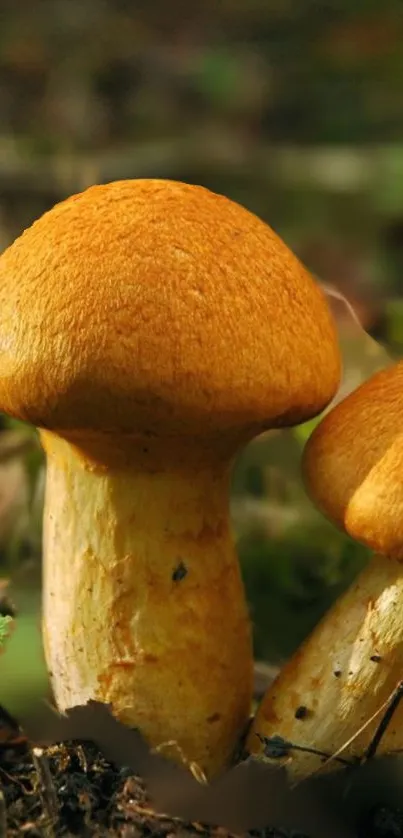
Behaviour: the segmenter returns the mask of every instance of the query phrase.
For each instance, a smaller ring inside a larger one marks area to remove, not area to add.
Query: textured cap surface
[[[303,471],[308,492],[321,510],[348,533],[377,552],[397,558],[403,558],[403,361],[374,375],[328,413],[316,428],[306,446],[303,461]]]
[[[0,409],[36,425],[57,430],[99,430],[129,432],[209,434],[216,428],[262,429],[273,424],[291,424],[316,414],[330,401],[339,383],[340,361],[335,330],[324,296],[309,274],[267,225],[242,207],[203,188],[169,181],[134,180],[93,187],[59,204],[33,224],[0,258]]]

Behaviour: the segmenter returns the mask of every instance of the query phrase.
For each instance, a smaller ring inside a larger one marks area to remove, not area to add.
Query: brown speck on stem
[[[143,656],[143,660],[147,663],[151,663],[154,664],[158,662],[158,658],[156,655],[152,654],[148,653],[150,654],[146,654]]]
[[[299,720],[302,720],[306,718],[310,713],[309,709],[304,705],[300,705],[296,710],[295,713],[295,718]]]
[[[370,657],[371,662],[378,663],[382,661],[382,659],[381,655],[377,654],[375,654]]]
[[[183,580],[186,576],[188,572],[188,571],[183,561],[180,561],[176,568],[174,570],[172,574],[172,581],[175,582],[179,582]]]
[[[221,719],[221,715],[219,712],[215,712],[215,713],[206,718],[207,723],[213,723],[218,721]]]

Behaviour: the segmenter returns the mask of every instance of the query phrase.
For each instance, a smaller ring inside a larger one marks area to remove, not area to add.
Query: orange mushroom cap
[[[93,187],[56,205],[18,238],[0,258],[0,410],[39,426],[60,432],[86,430],[139,433],[207,436],[224,428],[246,438],[269,426],[299,423],[320,412],[335,394],[341,372],[335,328],[321,290],[296,258],[266,224],[241,206],[204,188],[163,180],[129,180]]]
[[[353,537],[373,550],[386,556],[403,559],[403,362],[399,362],[373,376],[330,411],[316,428],[306,446],[303,459],[303,472],[307,490],[316,504],[324,514]]]

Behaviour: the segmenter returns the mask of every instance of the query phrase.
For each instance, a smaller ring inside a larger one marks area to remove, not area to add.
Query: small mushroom
[[[202,188],[168,181],[137,180],[98,185],[55,206],[15,241],[0,259],[0,409],[37,426],[48,458],[44,522],[44,575],[43,630],[46,658],[58,707],[63,710],[93,699],[110,703],[116,716],[142,732],[150,744],[177,760],[195,764],[209,778],[229,763],[250,714],[253,674],[250,621],[229,522],[229,489],[232,463],[239,449],[264,429],[299,423],[319,413],[332,399],[339,383],[340,361],[334,324],[322,293],[309,274],[265,223],[237,204]],[[183,556],[187,574],[176,571]]]
[[[365,755],[396,687],[403,675],[403,363],[401,362],[375,375],[331,410],[316,428],[308,442],[304,453],[303,470],[307,489],[321,511],[353,537],[373,550],[374,554],[351,588],[339,599],[271,685],[261,703],[249,735],[248,750],[254,753],[262,752],[264,737],[279,735],[299,746],[313,748],[330,756],[343,749],[340,756],[346,759],[360,758]],[[378,753],[388,753],[403,748],[403,702],[391,719],[378,745]],[[288,760],[290,771],[299,776],[307,775],[319,767],[318,757],[296,749]],[[311,715],[301,722],[295,715],[295,708],[302,704],[312,707]]]

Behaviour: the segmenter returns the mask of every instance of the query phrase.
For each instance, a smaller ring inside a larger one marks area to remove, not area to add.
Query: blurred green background
[[[91,184],[126,177],[170,177],[203,184],[246,205],[269,222],[325,286],[346,297],[357,317],[340,298],[328,297],[338,322],[345,364],[342,393],[348,392],[374,371],[401,354],[403,345],[403,304],[401,275],[403,257],[403,18],[401,0],[326,2],[310,0],[206,0],[202,3],[151,0],[146,4],[105,0],[4,0],[0,4],[0,249],[4,248],[33,220],[60,199]],[[339,533],[316,512],[304,494],[299,475],[299,456],[312,425],[291,432],[266,434],[244,450],[235,468],[232,498],[233,521],[255,630],[255,657],[279,664],[291,653],[367,560],[367,552]],[[0,660],[0,698],[17,712],[45,687],[45,671],[41,655],[40,624],[41,518],[44,466],[34,431],[0,416],[0,578],[13,580],[11,590],[3,590],[3,611],[10,595],[20,615],[7,652]]]

